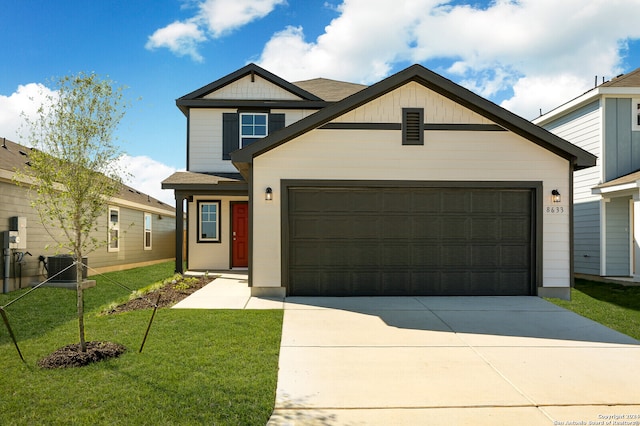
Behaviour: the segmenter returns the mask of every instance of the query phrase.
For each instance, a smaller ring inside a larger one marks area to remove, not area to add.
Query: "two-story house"
[[[252,295],[542,295],[568,298],[572,281],[571,246],[572,171],[594,166],[595,156],[417,64],[368,87],[322,79],[291,83],[252,64],[176,100],[187,119],[187,171],[174,174],[163,182],[163,188],[176,191],[177,229],[182,229],[183,203],[187,206],[187,269],[211,270],[248,267]],[[182,259],[177,258],[176,269],[182,271]],[[182,247],[182,235],[177,235],[177,247]]]
[[[574,202],[575,273],[588,275],[631,277],[635,280],[640,281],[640,180],[640,68],[602,84],[533,121],[535,123],[597,156],[598,160],[595,167],[576,171],[573,178]]]

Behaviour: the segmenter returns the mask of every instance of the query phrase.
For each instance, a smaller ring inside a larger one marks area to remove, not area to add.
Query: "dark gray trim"
[[[184,209],[183,211],[184,201],[188,196],[180,191],[174,191],[176,203],[175,230],[175,272],[182,274],[184,273],[184,265],[183,250],[185,242],[184,239]]]
[[[169,189],[178,190],[183,192],[187,192],[191,195],[225,195],[229,196],[238,195],[238,196],[247,195],[248,191],[248,186],[246,182],[241,182],[237,183],[229,183],[207,184],[162,184],[162,189]]]
[[[377,123],[355,122],[344,123],[340,122],[333,122],[322,125],[319,129],[346,130],[401,130],[402,126],[401,123]],[[496,131],[503,132],[507,130],[497,125],[491,124],[466,124],[444,123],[424,123],[424,130],[435,131]]]
[[[218,244],[222,243],[222,204],[222,200],[208,199],[198,199],[195,203],[197,208],[196,219],[196,230],[197,228],[196,237],[196,244]],[[200,205],[206,203],[216,203],[218,207],[216,212],[217,230],[218,234],[217,236],[217,240],[202,240],[200,232],[201,218],[201,214]]]
[[[256,157],[276,147],[325,124],[344,114],[361,106],[412,81],[420,84],[475,112],[502,127],[568,160],[576,158],[576,169],[594,166],[596,161],[595,156],[538,126],[485,99],[420,65],[413,65],[345,99],[327,107],[287,127],[273,136],[269,136],[243,149],[234,152],[231,156],[233,162],[239,170],[244,170],[242,163],[250,163]]]
[[[398,131],[402,129],[401,123],[377,123],[355,122],[333,122],[322,125],[318,129],[345,130],[396,130]]]
[[[299,97],[306,101],[316,101],[323,102],[322,99],[303,89],[275,75],[253,63],[251,63],[240,69],[177,99],[176,103],[181,110],[186,113],[189,101],[198,100],[204,96],[222,88],[248,75],[254,76],[257,75],[270,82]]]
[[[227,100],[205,99],[196,99],[184,101],[177,100],[176,104],[186,116],[188,109],[197,108],[237,108],[258,109],[262,108],[283,109],[321,109],[333,104],[332,102],[320,101],[296,101],[242,100]]]
[[[500,126],[493,124],[467,124],[429,123],[425,123],[424,128],[425,130],[436,131],[478,131],[483,132],[487,131],[492,132],[503,132],[508,130]]]
[[[569,256],[570,262],[570,286],[572,289],[575,285],[575,257],[575,248],[574,225],[574,174],[570,167],[569,174],[569,201],[568,205],[569,207],[569,230],[570,234],[569,238],[570,248]]]
[[[408,181],[328,180],[308,180],[280,180],[281,202],[280,206],[281,212],[281,287],[285,287],[287,296],[288,291],[289,227],[288,215],[289,207],[288,193],[290,188],[295,187],[358,188],[366,187],[375,188],[466,188],[528,189],[532,190],[532,227],[531,231],[534,247],[532,251],[531,272],[531,295],[537,294],[537,288],[542,286],[543,260],[543,183],[539,181]]]
[[[253,204],[254,206],[253,197],[253,169],[250,165],[248,172],[249,177],[248,194],[249,218],[248,226],[249,238],[248,270],[248,287],[253,287],[253,225],[254,227],[253,218]]]
[[[424,108],[402,108],[402,145],[424,145]]]
[[[186,143],[186,171],[190,171],[190,111],[187,111],[186,118],[187,116],[187,123],[186,130],[187,128]]]
[[[248,75],[257,75],[270,82],[306,100],[322,100],[316,96],[264,69],[254,63],[250,63],[244,67],[190,93],[179,98],[181,100],[196,99],[211,93]]]

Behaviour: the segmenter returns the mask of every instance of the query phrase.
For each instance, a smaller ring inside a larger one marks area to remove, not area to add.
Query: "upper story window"
[[[255,141],[268,135],[268,114],[264,113],[240,113],[240,138],[242,147],[246,146]]]
[[[635,131],[640,131],[640,99],[636,98],[637,99],[632,99],[632,130]]]
[[[223,113],[222,134],[222,160],[230,160],[230,153],[234,151],[250,144],[276,131],[285,127],[285,113],[247,112],[241,112],[237,113]]]

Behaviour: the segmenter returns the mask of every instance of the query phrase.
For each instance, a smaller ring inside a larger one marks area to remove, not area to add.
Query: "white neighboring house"
[[[597,156],[598,160],[595,167],[574,172],[574,261],[576,274],[617,277],[632,277],[634,281],[640,281],[640,155],[640,68],[602,84],[533,121],[535,123]]]
[[[177,230],[182,227],[182,200],[187,200],[188,269],[207,269],[248,267],[252,295],[350,296],[355,295],[535,295],[568,298],[573,279],[571,234],[572,172],[595,165],[594,155],[511,113],[417,64],[368,87],[320,79],[292,84],[252,64],[176,101],[187,117],[187,171],[174,174],[163,182],[163,188],[175,190],[177,203]],[[246,245],[246,264],[236,264],[236,251]],[[235,212],[239,205],[246,209],[242,214]],[[176,244],[182,246],[179,233]]]

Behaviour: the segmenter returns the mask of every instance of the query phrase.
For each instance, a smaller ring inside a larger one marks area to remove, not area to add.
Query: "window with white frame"
[[[152,250],[152,215],[149,213],[144,213],[144,250]]]
[[[198,201],[198,242],[220,242],[220,201]]]
[[[246,146],[268,135],[268,113],[240,113],[240,139],[242,147]]]
[[[640,99],[638,98],[634,98],[636,99],[632,99],[632,130],[635,131],[640,131]]]
[[[108,213],[108,252],[115,252],[119,251],[120,226],[119,225],[119,208],[115,207],[109,206]]]

